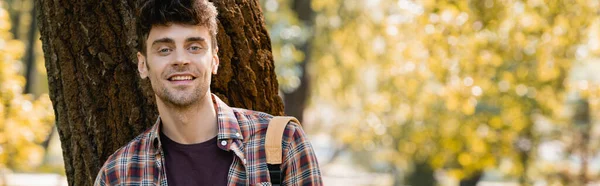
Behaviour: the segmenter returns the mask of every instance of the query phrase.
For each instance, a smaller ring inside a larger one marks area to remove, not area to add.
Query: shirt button
[[[228,145],[227,144],[227,142],[228,141],[225,140],[221,141],[221,145],[224,146]]]
[[[246,164],[246,159],[244,157],[243,162],[243,164]]]
[[[241,134],[239,133],[234,134],[238,137],[241,137]]]

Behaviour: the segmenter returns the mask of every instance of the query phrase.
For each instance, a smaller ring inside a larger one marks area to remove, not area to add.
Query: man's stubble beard
[[[157,96],[165,103],[176,107],[183,108],[188,107],[199,101],[202,96],[206,91],[207,90],[202,90],[204,86],[201,86],[196,88],[190,93],[192,94],[182,94],[176,95],[172,93],[174,92],[169,91],[166,87],[162,87],[162,90],[157,93]]]
[[[167,87],[165,83],[160,87],[152,86],[155,93],[158,98],[165,104],[180,108],[185,108],[190,106],[196,103],[206,94],[209,89],[211,76],[205,74],[199,73],[200,76],[192,81],[209,81],[207,82],[200,82],[194,89],[190,94],[182,93],[176,94],[177,89],[170,91]],[[181,72],[180,70],[176,72]],[[156,81],[159,82],[159,80]]]

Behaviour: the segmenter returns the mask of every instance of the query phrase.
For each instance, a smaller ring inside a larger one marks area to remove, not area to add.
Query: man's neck
[[[214,106],[211,94],[209,90],[197,103],[184,108],[176,107],[163,102],[157,98],[157,105],[162,124],[161,127],[161,131],[168,137],[177,143],[186,144],[194,144],[203,142],[211,139],[217,135],[218,131],[216,112],[216,108]]]

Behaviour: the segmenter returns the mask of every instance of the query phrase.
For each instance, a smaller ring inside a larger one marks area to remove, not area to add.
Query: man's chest
[[[230,151],[222,151],[226,154],[215,156],[199,156],[189,155],[185,156],[177,155],[164,151],[153,156],[151,155],[146,158],[133,158],[138,161],[132,161],[126,163],[125,174],[119,185],[158,185],[162,186],[171,185],[198,185],[227,185],[231,186],[250,185],[270,185],[268,170],[264,155],[264,151],[257,146],[252,146],[247,144],[233,143]]]
[[[164,157],[166,177],[169,185],[227,185],[228,174],[234,158],[234,153],[221,150],[215,145],[213,146],[200,144],[201,145],[167,146],[165,143],[164,150]]]

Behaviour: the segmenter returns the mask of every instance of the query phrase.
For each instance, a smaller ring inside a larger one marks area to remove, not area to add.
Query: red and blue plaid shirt
[[[266,162],[266,157],[264,147],[267,128],[269,122],[273,116],[262,112],[230,107],[213,94],[212,97],[217,109],[218,125],[218,147],[226,151],[233,151],[235,155],[229,171],[228,180],[228,185],[270,185],[270,179]],[[95,185],[156,185],[167,186],[167,179],[164,164],[164,154],[161,145],[159,131],[161,122],[159,117],[153,127],[141,134],[110,156],[101,169],[95,181]],[[281,167],[284,179],[281,185],[322,185],[320,172],[315,154],[302,128],[297,123],[291,122],[285,128],[282,142],[283,154],[283,160]]]

